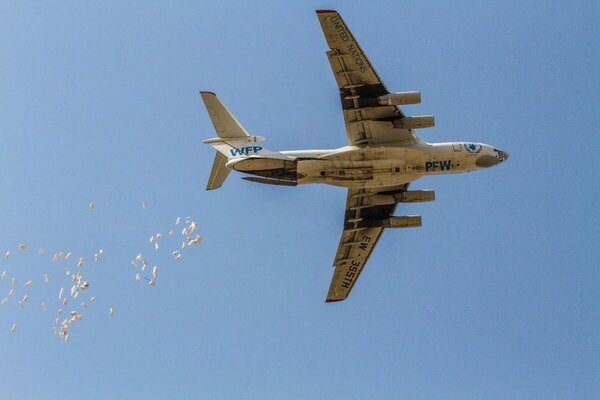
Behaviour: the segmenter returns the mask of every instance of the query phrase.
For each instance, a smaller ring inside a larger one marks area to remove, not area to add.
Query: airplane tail
[[[205,140],[204,143],[209,144],[217,149],[206,190],[212,190],[221,187],[231,170],[225,166],[229,160],[248,156],[273,154],[256,145],[256,143],[266,140],[261,136],[253,136],[248,133],[227,108],[218,98],[214,93],[203,91],[200,93],[213,124],[218,137]]]

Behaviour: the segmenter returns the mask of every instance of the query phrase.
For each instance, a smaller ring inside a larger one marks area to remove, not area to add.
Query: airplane
[[[420,92],[389,92],[339,13],[332,10],[316,10],[329,49],[326,53],[339,89],[348,144],[338,149],[322,150],[272,151],[259,144],[266,138],[249,134],[214,93],[205,91],[200,93],[218,136],[203,141],[217,150],[206,190],[219,189],[232,170],[252,175],[243,179],[258,183],[288,186],[316,183],[328,184],[347,188],[347,198],[342,233],[333,263],[334,271],[326,302],[342,301],[348,297],[385,229],[418,227],[422,225],[421,215],[394,216],[397,204],[432,201],[436,198],[434,190],[408,190],[410,183],[424,176],[460,173],[489,168],[509,159],[508,153],[486,144],[466,142],[428,143],[416,136],[415,130],[434,126],[434,116],[406,116],[399,106],[421,103]]]

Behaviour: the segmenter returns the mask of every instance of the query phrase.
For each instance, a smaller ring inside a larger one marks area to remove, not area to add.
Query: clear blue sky
[[[12,250],[11,260],[0,259],[0,268],[19,278],[19,294],[0,308],[0,399],[202,399],[324,398],[481,399],[591,399],[600,397],[599,143],[600,105],[600,7],[594,2],[434,2],[408,1],[272,2],[203,1],[157,2],[3,1],[0,5],[0,251]],[[324,302],[344,213],[345,190],[329,186],[276,187],[247,183],[233,173],[220,191],[204,191],[215,151],[201,142],[215,133],[197,91],[214,90],[250,132],[267,137],[266,145],[273,150],[341,147],[346,141],[336,86],[325,55],[326,46],[314,9],[338,9],[391,91],[421,90],[423,104],[404,108],[407,114],[435,114],[437,127],[418,132],[426,141],[479,141],[507,150],[512,157],[502,166],[476,173],[424,178],[412,187],[436,189],[436,202],[399,207],[397,213],[423,214],[421,229],[387,231],[348,301],[331,305]],[[51,333],[60,282],[65,282],[63,267],[51,261],[51,253],[66,249],[89,260],[100,247],[106,252],[101,263],[84,267],[92,285],[88,294],[97,296],[67,344]],[[177,216],[193,216],[205,241],[175,264],[165,248],[153,253],[147,240],[153,233],[167,233]],[[156,287],[134,283],[130,260],[141,250],[162,268]],[[21,311],[16,304],[27,279],[34,279],[28,305]],[[11,282],[0,280],[0,297],[5,297]],[[48,286],[40,283],[44,273],[52,275]],[[38,307],[42,300],[51,305],[44,314]],[[17,244],[26,242],[31,249],[20,253]],[[38,256],[37,247],[47,247],[49,254]]]

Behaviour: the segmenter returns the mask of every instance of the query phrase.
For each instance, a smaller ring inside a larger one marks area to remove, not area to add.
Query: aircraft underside
[[[200,93],[218,136],[203,141],[217,149],[207,185],[208,191],[220,188],[232,169],[251,175],[242,179],[260,183],[287,186],[314,183],[323,183],[347,188],[343,227],[338,247],[333,261],[334,271],[326,301],[334,302],[346,299],[356,282],[385,229],[418,227],[423,223],[419,215],[395,216],[397,204],[432,201],[436,198],[433,190],[409,190],[409,183],[426,175],[450,174],[473,171],[495,166],[508,159],[508,153],[482,143],[464,142],[426,143],[417,136],[416,130],[435,126],[432,115],[407,116],[399,106],[419,104],[421,100],[420,92],[389,92],[371,63],[339,14],[333,10],[316,10],[327,44],[326,54],[337,84],[346,131],[347,146],[332,150],[272,151],[262,146],[265,137],[249,134],[214,93],[204,91]]]
[[[260,183],[289,186],[294,186],[298,184],[321,183],[345,187],[359,187],[364,188],[398,186],[412,181],[424,175],[419,167],[420,161],[423,157],[422,151],[405,148],[378,148],[374,149],[361,149],[345,151],[334,151],[330,154],[320,158],[271,159],[261,158],[247,158],[234,163],[231,167],[235,170],[257,176],[257,177],[245,177],[246,180]],[[375,158],[386,156],[390,158]]]
[[[268,163],[263,159],[248,159],[233,167],[238,171],[247,173],[258,177],[244,177],[245,180],[261,183],[288,186],[294,186],[300,184],[321,183],[345,187],[386,187],[404,184],[419,178],[420,174],[406,172],[406,163],[402,160],[339,161],[313,159],[291,160],[272,160]],[[265,164],[271,164],[272,168],[265,168]]]

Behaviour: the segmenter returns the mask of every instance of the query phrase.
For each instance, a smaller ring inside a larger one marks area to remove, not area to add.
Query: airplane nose
[[[509,154],[506,152],[499,150],[497,150],[498,156],[498,157],[501,162],[507,160],[509,158]]]
[[[483,168],[488,168],[496,165],[508,159],[509,155],[505,152],[497,149],[493,149],[494,155],[490,154],[486,154],[479,157],[476,161],[476,166]]]

